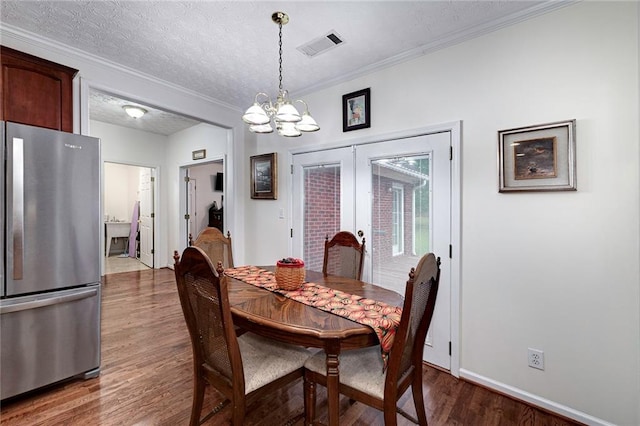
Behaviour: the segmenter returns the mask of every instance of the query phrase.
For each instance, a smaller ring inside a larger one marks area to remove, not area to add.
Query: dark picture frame
[[[371,106],[370,87],[369,88],[346,94],[342,96],[343,128],[343,132],[367,128],[371,127]]]
[[[277,200],[277,153],[269,153],[250,157],[251,179],[251,199],[268,199]]]
[[[570,120],[517,128],[498,131],[498,162],[499,192],[530,191],[577,191],[576,180],[576,164],[575,160],[576,144],[576,120]]]

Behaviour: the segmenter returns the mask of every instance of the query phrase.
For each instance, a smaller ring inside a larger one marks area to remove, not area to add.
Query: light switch
[[[280,208],[279,213],[279,218],[284,220],[285,216],[284,208]]]

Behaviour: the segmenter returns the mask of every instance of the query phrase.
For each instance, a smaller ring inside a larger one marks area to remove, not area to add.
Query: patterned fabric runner
[[[234,268],[229,268],[224,271],[227,276],[282,295],[286,297],[348,319],[363,325],[367,325],[375,331],[380,343],[385,370],[388,358],[402,313],[402,308],[359,296],[354,295],[313,283],[306,282],[297,290],[288,291],[277,288],[274,273],[254,266],[242,266]]]

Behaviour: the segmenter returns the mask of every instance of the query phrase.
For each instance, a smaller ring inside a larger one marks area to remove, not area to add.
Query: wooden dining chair
[[[225,407],[220,405],[201,420],[206,384],[214,387],[227,398],[224,405],[231,402],[232,410],[232,425],[242,426],[247,406],[254,401],[303,376],[303,366],[310,353],[307,349],[266,339],[250,333],[236,336],[228,297],[227,282],[220,262],[215,270],[210,260],[201,248],[195,247],[186,247],[180,260],[178,253],[174,252],[176,281],[181,305],[191,340],[193,359],[193,398],[190,422],[191,426],[199,425]]]
[[[234,266],[232,252],[232,245],[230,232],[228,231],[226,237],[219,229],[212,227],[207,227],[200,233],[194,242],[190,233],[189,236],[189,246],[195,246],[201,248],[209,257],[214,265],[216,265],[218,261],[221,261],[224,268],[233,268]]]
[[[365,249],[365,240],[363,236],[361,244],[358,240],[355,235],[347,231],[340,231],[334,235],[330,241],[328,236],[325,237],[323,268],[323,275],[333,275],[361,280]]]
[[[422,378],[423,350],[427,332],[433,315],[439,283],[440,271],[440,259],[429,253],[421,258],[416,268],[411,269],[406,286],[402,315],[389,356],[386,370],[384,369],[380,346],[344,351],[339,356],[339,390],[341,394],[384,412],[384,422],[386,426],[397,425],[396,412],[422,426],[427,425],[422,388]],[[305,364],[305,382],[304,386],[306,419],[304,424],[312,424],[315,419],[316,393],[316,383],[326,387],[326,357],[321,353],[310,357]],[[411,385],[415,408],[417,415],[417,420],[397,406],[397,401],[405,392]]]

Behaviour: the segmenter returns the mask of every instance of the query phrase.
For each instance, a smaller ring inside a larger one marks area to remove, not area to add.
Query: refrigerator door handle
[[[24,143],[23,139],[13,137],[13,162],[12,166],[13,170],[12,176],[13,200],[12,230],[11,234],[13,249],[13,280],[19,280],[23,279],[24,246]]]
[[[94,288],[81,291],[77,291],[71,294],[57,296],[46,298],[32,300],[21,303],[9,304],[4,306],[0,305],[0,315],[49,306],[83,299],[96,296],[98,292],[98,288]]]

